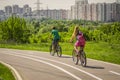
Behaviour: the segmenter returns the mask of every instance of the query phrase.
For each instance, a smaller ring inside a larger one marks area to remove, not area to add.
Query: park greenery
[[[34,19],[32,20],[25,20],[25,19],[13,16],[3,21],[0,21],[0,42],[1,46],[0,47],[11,47],[7,44],[9,44],[16,47],[19,45],[23,46],[24,44],[24,48],[26,44],[28,50],[31,44],[32,48],[37,47],[37,48],[41,45],[47,45],[47,47],[45,46],[45,48],[49,49],[49,45],[46,44],[51,43],[51,40],[50,35],[52,27],[55,26],[59,31],[61,37],[60,42],[64,51],[64,54],[66,54],[70,55],[69,53],[72,51],[73,45],[70,44],[69,41],[75,26],[77,26],[76,25],[80,27],[80,29],[83,33],[87,42],[85,50],[88,52],[87,57],[91,58],[96,59],[102,60],[115,63],[120,64],[120,58],[117,56],[120,56],[120,24],[119,22],[107,23],[89,21],[79,20],[59,20],[43,19],[39,20],[39,21]],[[65,45],[69,45],[72,47],[70,48],[69,48]],[[101,52],[102,49],[105,52]],[[113,59],[117,59],[115,60],[113,62]],[[38,50],[39,49],[34,49],[34,50]],[[49,51],[47,50],[42,50],[45,51]],[[69,52],[65,52],[65,51],[67,51]],[[2,45],[5,44],[4,46]],[[115,56],[113,57],[110,56]],[[27,46],[28,44],[29,46]]]
[[[72,21],[54,20],[44,19],[39,22],[38,22],[35,20],[27,21],[18,17],[11,17],[4,21],[1,21],[0,24],[0,40],[1,42],[5,42],[10,43],[8,42],[21,43],[40,43],[52,41],[49,38],[48,40],[50,32],[53,26],[58,27],[56,28],[60,31],[61,41],[62,42],[69,42],[69,40],[73,31],[74,27],[74,26],[78,25],[83,33],[87,41],[93,41],[97,42],[102,41],[107,42],[112,45],[114,44],[118,44],[120,43],[119,39],[120,41],[120,23],[117,22],[113,23],[100,23],[96,22],[84,21],[76,20]]]

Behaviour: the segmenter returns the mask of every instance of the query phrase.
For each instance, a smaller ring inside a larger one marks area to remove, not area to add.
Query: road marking
[[[17,71],[17,70],[10,65],[1,61],[0,62],[1,63],[8,67],[12,70],[13,74],[17,80],[24,80],[22,78]]]
[[[120,76],[120,73],[113,71],[108,71],[112,73]]]
[[[83,70],[70,65],[62,62],[56,61],[51,59],[40,57],[32,55],[28,54],[30,55],[23,54],[22,55],[29,56],[36,58],[43,59],[41,60],[46,60],[54,62],[65,65],[66,66],[70,67],[74,69],[84,73],[98,80],[104,80],[94,75]],[[21,53],[17,53],[15,52],[13,53],[20,54],[21,56]]]
[[[30,59],[34,61],[40,62],[51,66],[56,68],[68,74],[73,77],[77,80],[82,80],[82,79],[73,74],[62,68],[58,66],[57,66],[45,61],[36,59],[34,58],[27,57],[20,55],[13,54],[3,53],[6,54],[11,55],[24,58]]]

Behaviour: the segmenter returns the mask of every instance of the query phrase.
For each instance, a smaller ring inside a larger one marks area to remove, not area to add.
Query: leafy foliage
[[[3,40],[7,42],[11,42],[24,43],[28,42],[28,37],[30,36],[30,32],[31,32],[28,26],[27,25],[25,20],[14,16],[11,17],[5,21],[1,22],[0,27],[2,39]]]
[[[108,42],[110,45],[115,43],[118,44],[120,43],[120,27],[120,23],[117,22],[113,23],[102,23],[87,21],[73,20],[73,21],[55,20],[41,20],[41,22],[33,21],[30,22],[32,23],[29,23],[23,19],[20,19],[22,18],[11,16],[13,17],[11,17],[5,21],[0,22],[0,40],[3,40],[9,42],[11,41],[19,43],[37,43],[46,42],[50,42],[49,36],[51,32],[51,30],[53,26],[57,27],[57,28],[60,33],[61,38],[61,42],[69,42],[69,40],[73,32],[74,28],[74,26],[78,25],[80,26],[80,30],[83,32],[85,37],[87,41],[93,41],[97,42],[101,41]]]

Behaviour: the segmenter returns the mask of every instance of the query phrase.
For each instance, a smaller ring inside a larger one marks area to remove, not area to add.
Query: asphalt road
[[[24,50],[6,49],[0,48],[0,61],[2,61],[9,64],[16,69],[19,73],[23,80],[120,80],[120,65],[117,65],[100,61],[89,59],[87,59],[87,67],[83,67],[80,65],[75,65],[73,62],[71,57],[69,56],[65,56],[63,55],[62,57],[52,56],[48,53],[47,52],[33,51]]]

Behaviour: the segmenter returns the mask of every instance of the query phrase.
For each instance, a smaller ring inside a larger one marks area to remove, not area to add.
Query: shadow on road
[[[97,69],[106,69],[104,67],[94,66],[87,66],[84,68],[88,68]]]

